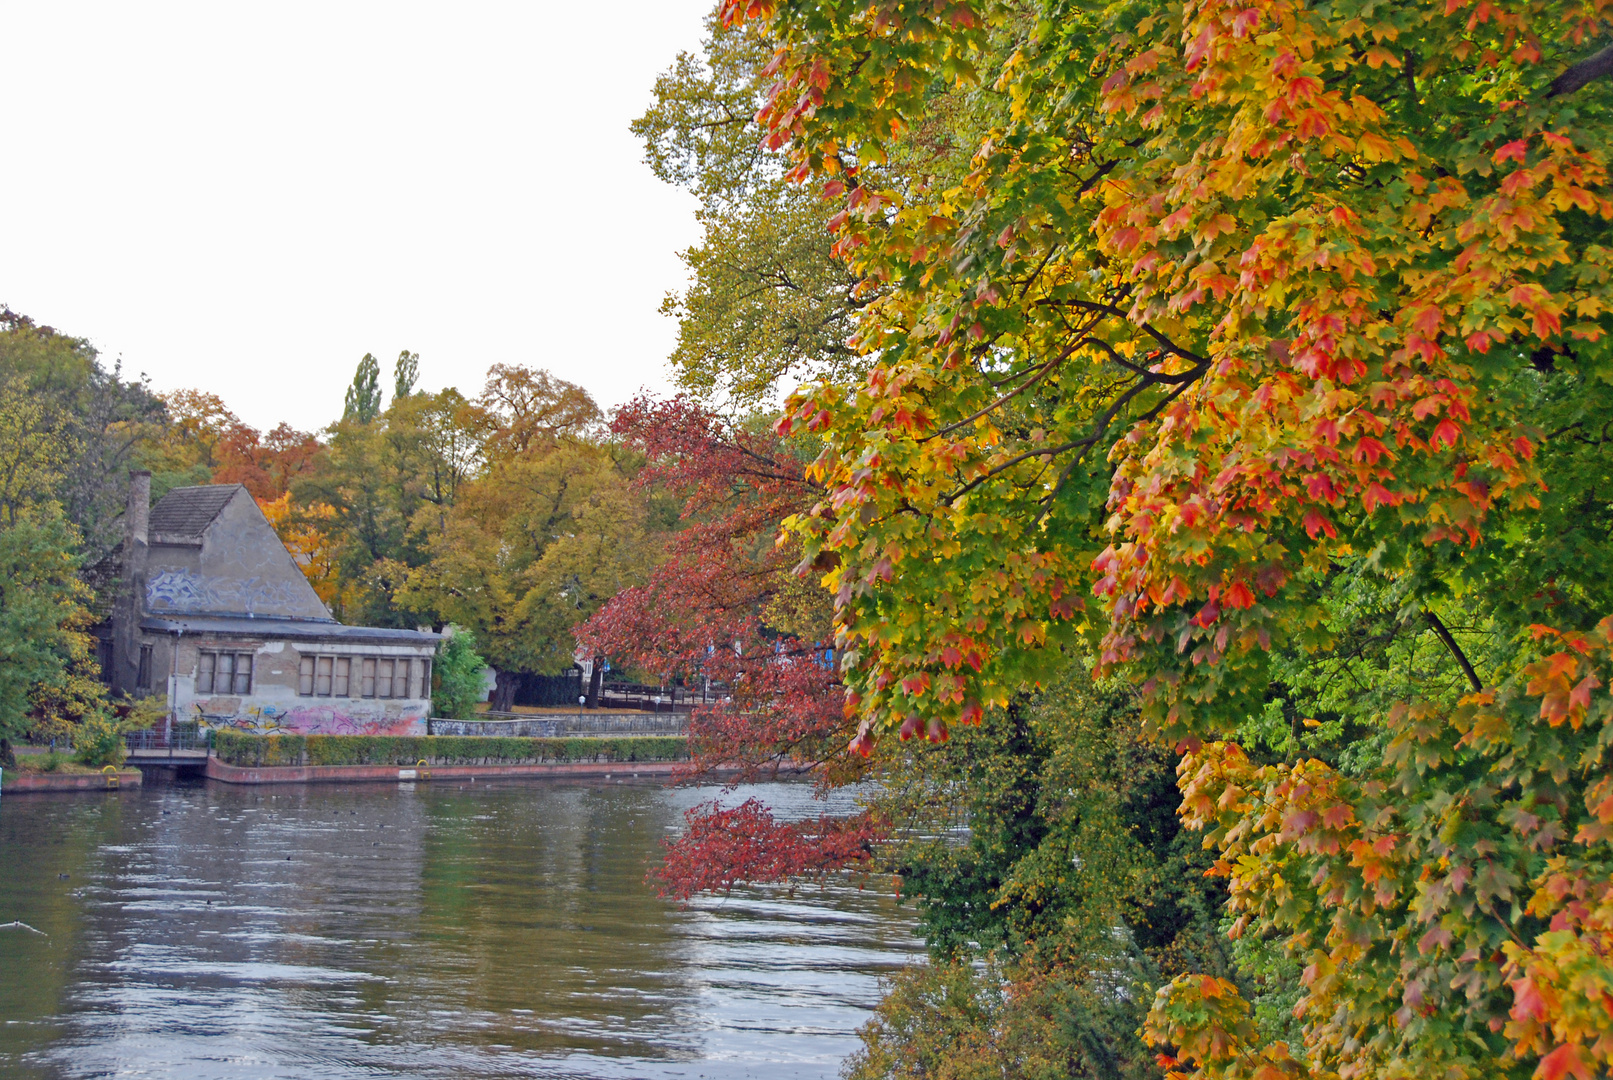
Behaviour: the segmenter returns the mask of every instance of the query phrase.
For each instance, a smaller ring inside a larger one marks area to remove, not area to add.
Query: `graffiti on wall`
[[[165,569],[150,575],[147,584],[147,609],[154,612],[253,612],[261,608],[280,608],[295,605],[304,598],[292,582],[269,580],[259,576],[222,578],[206,577],[188,569]]]
[[[271,704],[249,704],[244,707],[240,697],[200,699],[191,703],[192,718],[215,728],[225,728],[252,734],[297,734],[414,736],[426,734],[425,716],[410,712],[403,715],[372,717],[355,716],[334,705],[297,706],[289,708]]]

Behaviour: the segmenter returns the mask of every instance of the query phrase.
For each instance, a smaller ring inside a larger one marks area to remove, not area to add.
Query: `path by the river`
[[[657,898],[643,877],[685,808],[717,792],[604,781],[592,783],[427,784],[236,788],[215,784],[165,784],[106,794],[0,797],[0,923],[19,920],[43,932],[0,930],[0,1076],[37,1078],[125,1076],[202,1078],[495,1077],[795,1078],[835,1076],[878,992],[878,979],[916,956],[908,919],[884,891],[754,889],[682,908]],[[795,784],[758,789],[767,802],[817,815],[809,786]]]

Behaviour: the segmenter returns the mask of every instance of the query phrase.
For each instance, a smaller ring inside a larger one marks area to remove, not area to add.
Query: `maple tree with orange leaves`
[[[867,378],[820,381],[793,395],[779,429],[824,440],[807,476],[825,495],[786,524],[831,595],[854,753],[876,754],[887,737],[944,739],[1052,678],[1066,653],[1090,650],[1100,673],[1130,681],[1154,735],[1179,749],[1183,819],[1221,853],[1239,947],[1296,973],[1286,1018],[1261,1015],[1249,981],[1186,974],[1163,986],[1144,1031],[1173,1077],[1603,1075],[1613,1057],[1613,886],[1607,770],[1612,596],[1605,580],[1610,361],[1609,16],[1607,1],[1107,4],[725,0],[724,21],[759,23],[778,47],[759,120],[800,179],[835,203],[835,249],[872,296],[857,322]],[[969,168],[922,153],[957,116],[935,105],[966,99]],[[1386,627],[1377,673],[1350,666],[1366,596]]]

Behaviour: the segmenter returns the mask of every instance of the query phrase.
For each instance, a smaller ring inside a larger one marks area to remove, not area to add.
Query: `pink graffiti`
[[[426,723],[422,717],[396,717],[372,718],[354,717],[338,711],[333,706],[301,706],[290,710],[279,718],[279,730],[299,734],[412,736],[426,734]]]

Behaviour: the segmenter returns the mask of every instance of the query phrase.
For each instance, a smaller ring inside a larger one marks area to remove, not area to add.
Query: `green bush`
[[[482,696],[485,662],[476,650],[474,639],[470,632],[459,627],[449,627],[445,639],[440,643],[433,669],[432,716],[453,719],[475,719],[475,706]]]
[[[82,718],[75,729],[73,739],[76,762],[96,769],[107,765],[121,767],[126,757],[126,750],[123,738],[123,731],[116,719],[99,712],[94,712]]]
[[[221,762],[242,767],[318,765],[412,765],[423,759],[430,765],[525,764],[586,761],[609,762],[661,762],[685,760],[688,755],[685,737],[675,736],[582,738],[534,738],[459,736],[392,737],[388,736],[282,735],[257,736],[223,729],[211,732],[211,742]]]

